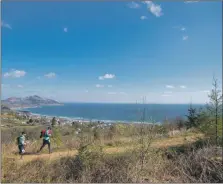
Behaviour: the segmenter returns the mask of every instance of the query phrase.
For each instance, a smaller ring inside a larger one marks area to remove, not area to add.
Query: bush
[[[62,136],[60,131],[59,128],[53,128],[52,137],[53,140],[57,147],[57,148],[61,146],[62,142]]]
[[[208,112],[204,110],[205,111],[200,112],[199,116],[198,117],[199,125],[198,129],[203,133],[204,133],[206,137],[210,138],[212,141],[213,144],[216,139],[216,129],[215,118],[211,116]],[[222,145],[222,117],[220,117],[217,122],[217,126],[218,142],[219,145]]]
[[[95,140],[100,140],[101,136],[100,130],[96,128],[93,130],[94,141]]]
[[[27,135],[27,139],[32,141],[40,139],[39,138],[41,130],[45,127],[40,127],[39,125],[38,127],[32,126],[34,127],[26,126],[21,126],[19,127],[10,128],[2,129],[1,132],[1,139],[2,143],[6,143],[8,144],[12,142],[15,142],[17,137],[21,134],[21,132],[25,131]]]
[[[173,163],[177,168],[177,173],[174,173],[181,177],[181,182],[185,182],[190,183],[188,182],[197,183],[199,182],[204,183],[222,183],[223,181],[223,172],[222,168],[223,166],[221,161],[214,159],[213,159],[215,155],[214,148],[212,147],[206,147],[204,148],[196,150],[198,151],[193,151],[186,155],[182,155],[178,156],[177,157]]]
[[[187,119],[187,121],[185,123],[187,129],[189,129],[195,127],[195,128],[199,126],[198,116],[197,109],[192,107],[191,105],[190,108],[188,110],[188,115],[186,115]]]

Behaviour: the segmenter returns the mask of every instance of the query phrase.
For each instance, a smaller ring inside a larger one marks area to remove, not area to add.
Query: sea
[[[127,104],[91,103],[65,103],[61,106],[45,106],[33,108],[29,108],[25,109],[31,112],[31,113],[50,116],[70,118],[80,120],[98,121],[111,122],[123,122],[127,123],[144,121],[147,122],[157,122],[161,123],[167,119],[174,119],[178,117],[185,118],[188,112],[189,104]],[[192,107],[199,108],[205,105],[197,104]]]

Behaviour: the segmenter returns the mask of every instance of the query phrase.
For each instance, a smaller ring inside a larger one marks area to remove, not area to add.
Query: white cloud
[[[115,75],[113,74],[106,74],[103,76],[99,76],[99,80],[110,79],[116,78],[115,77]]]
[[[186,29],[187,28],[183,27],[182,26],[181,31],[185,31]]]
[[[85,89],[85,93],[88,93],[90,91],[86,90]]]
[[[189,37],[187,36],[183,36],[182,39],[184,41],[188,40]]]
[[[18,78],[22,77],[26,75],[26,72],[22,70],[20,71],[21,70],[16,70],[12,69],[10,72],[6,72],[4,75],[5,78]]]
[[[123,95],[127,95],[127,93],[123,92],[118,92],[120,93],[114,92],[108,92],[109,95],[113,95],[118,94]]]
[[[1,21],[1,27],[9,29],[12,29],[11,25],[8,25],[10,24],[3,22],[5,21]]]
[[[202,91],[199,92],[206,93],[210,93],[210,90],[204,90]]]
[[[166,85],[166,88],[176,88],[174,86],[170,85]]]
[[[182,32],[187,32],[185,31],[187,30],[186,27],[182,26],[174,26],[173,28],[177,29]],[[182,35],[182,40],[184,41],[188,40],[189,36],[188,35],[184,35],[183,37]],[[185,34],[186,34],[187,33],[185,33]]]
[[[165,97],[170,97],[172,95],[167,94],[163,94],[160,96]]]
[[[122,95],[127,95],[127,93],[123,92],[118,93]]]
[[[1,84],[2,88],[7,88],[11,86],[8,84]]]
[[[118,93],[115,92],[108,92],[109,95],[114,95]]]
[[[186,86],[182,85],[179,87],[183,89],[188,88]]]
[[[108,85],[109,89],[110,88],[114,87],[112,85]]]
[[[103,88],[105,86],[98,84],[96,84],[96,87],[99,88]]]
[[[140,5],[138,3],[132,2],[128,4],[128,7],[131,8],[136,9],[140,8]]]
[[[142,3],[147,4],[147,7],[151,13],[157,17],[159,17],[163,15],[162,9],[161,6],[156,4],[151,1],[145,1]]]
[[[141,16],[140,19],[142,20],[146,20],[148,18],[145,16]]]
[[[192,3],[196,3],[200,1],[195,0],[193,1],[186,1],[183,3],[187,4]]]
[[[21,85],[17,85],[18,88],[23,88],[23,86]]]
[[[105,74],[104,78],[107,79],[112,79],[116,76],[113,74]]]
[[[52,72],[49,73],[44,75],[44,76],[48,78],[52,78],[56,77],[56,74]]]
[[[171,93],[172,95],[172,91],[164,91],[162,95],[160,96],[164,97],[168,97],[172,96]],[[167,85],[169,88],[175,88],[173,86]]]
[[[64,32],[68,32],[68,28],[66,27],[63,28]]]
[[[186,27],[182,26],[174,26],[173,28],[177,29],[181,31],[186,31]]]

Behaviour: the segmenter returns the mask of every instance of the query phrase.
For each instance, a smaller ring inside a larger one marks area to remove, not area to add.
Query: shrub
[[[51,126],[54,127],[56,124],[56,118],[54,116],[51,122]]]
[[[93,130],[94,141],[95,140],[100,140],[101,136],[100,130],[96,128]]]
[[[213,159],[215,155],[214,148],[212,147],[204,147],[206,148],[199,149],[196,151],[194,150],[188,154],[184,155],[177,156],[177,157],[173,163],[177,168],[177,175],[181,177],[181,182],[185,182],[190,183],[188,182],[197,183],[199,182],[204,183],[222,183],[223,181],[223,172],[222,168],[223,166],[221,161],[219,160]]]
[[[187,129],[193,128],[194,127],[198,127],[198,121],[199,123],[198,118],[198,116],[197,109],[192,107],[192,104],[188,110],[188,115],[186,115],[187,119],[186,123],[185,124]]]
[[[58,149],[58,147],[60,147],[63,142],[62,141],[62,136],[60,131],[59,128],[53,128],[52,138]]]

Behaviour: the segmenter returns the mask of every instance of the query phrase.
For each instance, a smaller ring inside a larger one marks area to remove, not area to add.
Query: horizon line
[[[59,103],[89,103],[104,104],[139,104],[143,105],[147,104],[158,105],[182,105],[180,104],[184,105],[188,104],[189,106],[191,103],[158,103],[150,102],[144,103],[140,103],[134,102],[136,103],[132,102],[86,102],[80,101],[82,102],[69,101],[71,102],[67,101],[66,102],[64,101],[65,102],[60,101]],[[207,103],[192,103],[192,106],[193,104],[196,105],[204,105]]]

